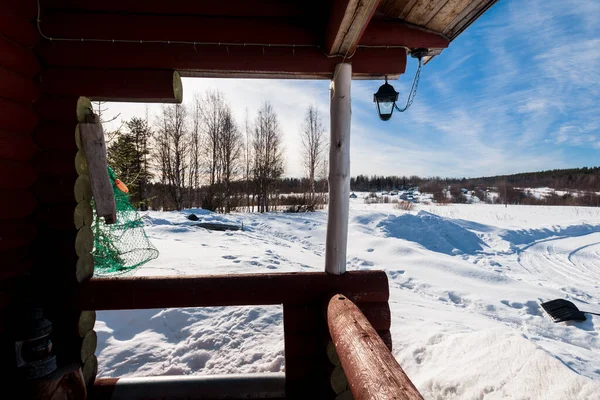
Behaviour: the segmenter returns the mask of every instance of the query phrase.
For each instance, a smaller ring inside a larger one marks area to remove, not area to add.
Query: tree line
[[[142,210],[152,209],[173,210],[196,207],[227,213],[236,210],[267,212],[281,206],[294,206],[296,211],[317,209],[326,202],[326,157],[327,149],[322,117],[314,106],[307,107],[303,124],[299,128],[302,141],[302,157],[306,175],[303,179],[284,178],[284,153],[282,131],[276,111],[270,102],[264,102],[251,120],[246,112],[244,123],[240,124],[223,94],[218,91],[209,91],[203,94],[196,94],[191,106],[180,104],[163,106],[160,113],[150,118],[134,117],[127,121],[116,131],[107,133],[108,162],[120,180],[128,186],[132,204]],[[302,194],[291,198],[281,194],[294,192]]]

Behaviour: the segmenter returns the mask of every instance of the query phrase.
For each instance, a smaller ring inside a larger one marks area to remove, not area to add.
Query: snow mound
[[[598,384],[590,379],[579,375],[569,369],[560,361],[521,335],[494,329],[476,332],[450,334],[446,336],[435,335],[430,338],[426,347],[418,347],[413,349],[414,362],[420,366],[419,371],[413,378],[425,398],[432,399],[495,399],[516,398],[539,399],[586,399],[599,398]]]
[[[486,246],[479,236],[456,223],[450,220],[425,211],[420,211],[415,215],[410,214],[398,215],[389,215],[376,225],[386,236],[410,241],[418,243],[425,248],[432,251],[443,253],[450,255],[465,253],[468,254],[474,254],[480,251]]]

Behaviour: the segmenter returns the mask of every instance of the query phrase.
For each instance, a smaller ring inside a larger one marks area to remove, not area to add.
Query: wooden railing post
[[[422,397],[372,326],[356,305],[344,295],[338,294],[330,298],[327,309],[327,318],[330,334],[342,367],[355,400],[389,399],[402,400],[409,400],[422,399]]]

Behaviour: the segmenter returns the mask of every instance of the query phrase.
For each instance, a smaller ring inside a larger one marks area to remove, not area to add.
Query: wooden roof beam
[[[381,0],[334,0],[332,5],[329,22],[327,27],[325,41],[325,52],[329,55],[341,55],[345,56],[353,53],[370,21]]]
[[[44,43],[40,51],[41,58],[46,67],[110,69],[171,69],[179,71],[184,76],[220,76],[259,77],[330,79],[336,64],[342,61],[342,57],[326,57],[321,48],[313,47],[296,48],[286,47],[233,46],[197,46],[177,44],[135,43],[118,43],[64,42],[54,41]],[[360,48],[352,58],[354,78],[380,79],[386,75],[396,76],[404,72],[406,64],[406,51],[398,48]]]
[[[165,15],[189,15],[244,17],[290,17],[307,16],[314,13],[314,8],[321,6],[321,0],[296,1],[266,0],[229,0],[225,2],[213,1],[193,1],[189,0],[173,2],[162,0],[111,0],[93,1],[71,0],[42,0],[43,12],[66,11],[78,11],[112,13],[131,13]]]

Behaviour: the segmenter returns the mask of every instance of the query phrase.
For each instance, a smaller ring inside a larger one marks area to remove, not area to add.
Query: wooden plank
[[[36,152],[37,148],[30,134],[19,134],[0,130],[0,158],[8,160],[21,161],[28,161],[32,159]]]
[[[74,0],[46,0],[43,4],[45,10],[52,12],[57,11],[85,11],[119,13],[171,15],[191,15],[245,17],[293,17],[310,16],[323,5],[321,0],[288,1],[272,0],[254,0],[250,2],[246,0],[230,0],[226,2],[200,2],[194,1],[166,2],[162,0],[105,0],[101,2]]]
[[[99,218],[104,218],[105,224],[112,224],[116,222],[116,204],[112,184],[108,175],[107,168],[107,151],[102,126],[99,122],[97,116],[93,116],[90,123],[79,123],[80,136],[87,163],[87,170],[93,195],[96,213]],[[85,175],[83,172],[79,175]]]
[[[408,26],[402,20],[374,20],[369,25],[364,33],[360,44],[366,44],[383,46],[392,44],[401,45],[412,49],[417,48],[447,48],[449,45],[449,41],[445,36],[416,29]]]
[[[0,97],[19,103],[26,105],[30,105],[39,98],[39,89],[32,79],[24,77],[12,71],[2,67],[0,67]]]
[[[325,273],[290,273],[235,275],[168,277],[126,277],[93,279],[79,286],[77,295],[73,302],[86,310],[141,309],[150,308],[227,306],[234,305],[303,304],[321,304],[331,291],[342,291],[357,302],[387,302],[389,295],[387,276],[384,271],[351,271],[339,276],[329,275]],[[112,296],[118,292],[120,296]]]
[[[445,4],[449,0],[419,0],[411,9],[404,19],[408,22],[420,26],[425,26],[429,21]]]
[[[0,130],[9,131],[17,133],[30,133],[35,127],[38,121],[38,117],[31,107],[22,105],[2,98],[0,98]]]
[[[27,48],[32,48],[40,41],[40,36],[35,26],[30,22],[23,18],[21,18],[10,13],[4,13],[0,12],[0,32],[10,39]]]
[[[21,254],[20,251],[27,248],[33,241],[37,233],[37,230],[34,224],[28,219],[18,220],[20,219],[9,219],[0,221],[0,250],[2,255],[8,258],[2,258],[2,264],[7,263],[17,263],[22,259],[26,259],[26,254]],[[10,256],[4,252],[9,250],[11,250]]]
[[[29,78],[33,78],[40,70],[40,65],[37,58],[32,51],[18,44],[0,33],[0,66],[1,66]]]
[[[333,296],[329,302],[327,312],[329,329],[338,355],[355,399],[359,400],[366,399],[422,399],[422,397],[377,333],[357,307],[345,295],[339,294]]]
[[[36,172],[31,163],[14,161],[8,161],[0,159],[0,189],[26,189],[32,186],[36,178]]]
[[[83,95],[96,101],[125,101],[171,103],[181,103],[183,96],[183,87],[179,73],[171,70],[117,70],[95,69],[48,69],[41,72],[41,91],[53,95],[67,96],[76,98]]]
[[[445,31],[449,23],[453,21],[457,15],[459,15],[463,10],[471,5],[475,1],[471,0],[448,0],[444,2],[443,7],[439,8],[438,12],[431,16],[431,17],[424,25],[426,28],[441,32]]]
[[[297,18],[244,18],[206,17],[182,15],[176,16],[141,14],[101,14],[83,13],[79,14],[69,13],[57,13],[42,17],[41,28],[45,35],[52,38],[89,38],[110,40],[115,39],[141,41],[179,41],[204,43],[254,43],[300,45],[320,45],[320,36],[309,20]]]
[[[256,73],[277,72],[279,77],[295,77],[298,73],[318,79],[331,79],[335,66],[342,59],[336,57],[330,58],[323,54],[322,49],[312,48],[280,48],[208,46],[202,46],[119,43],[45,42],[40,51],[41,57],[48,66],[61,67],[96,68],[138,68],[175,69],[181,72],[186,71],[207,72],[211,71],[226,72],[233,72],[241,76],[255,77]],[[406,54],[405,49],[359,48],[352,58],[353,74],[368,76],[377,76],[400,74],[404,72],[406,64]],[[85,57],[77,56],[86,53]]]
[[[417,0],[382,0],[379,10],[384,13],[387,17],[392,18],[405,18],[408,13],[409,13],[411,8],[413,7]]]
[[[480,0],[471,2],[468,6],[451,21],[446,26],[443,33],[453,39],[457,36],[481,15],[497,2],[497,0]]]
[[[325,52],[329,55],[352,55],[371,19],[381,0],[371,0],[367,2],[355,0],[334,0],[331,9],[330,17],[325,36]]]
[[[13,219],[26,217],[32,214],[36,206],[35,198],[29,190],[15,189],[8,190],[0,190],[0,219]]]

